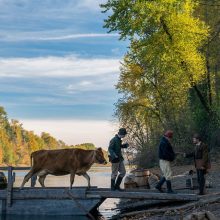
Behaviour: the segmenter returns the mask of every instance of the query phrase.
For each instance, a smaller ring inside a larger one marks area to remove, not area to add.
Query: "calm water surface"
[[[109,167],[92,167],[88,173],[90,177],[91,181],[91,186],[96,186],[102,188],[109,188],[110,186],[110,180],[111,168]],[[0,220],[61,220],[65,219],[66,220],[72,220],[76,219],[83,220],[88,220],[88,218],[83,216],[46,216],[48,217],[42,216],[1,216]],[[100,216],[96,216],[96,219],[111,219],[111,217],[115,215],[120,211],[116,209],[116,205],[120,200],[118,199],[106,199],[103,203],[99,208],[99,210]],[[69,187],[70,177],[69,175],[61,176],[56,176],[48,175],[46,179],[45,180],[45,186],[48,187],[61,187],[59,186]],[[27,172],[20,171],[16,171],[16,180],[14,184],[15,188],[20,186],[22,181],[23,181],[24,176]],[[84,177],[80,176],[76,176],[75,179],[73,187],[74,186],[87,186],[87,181]],[[30,186],[30,181],[24,185],[26,186]],[[36,186],[38,187],[40,186],[38,182],[38,180]],[[4,174],[7,176],[7,173]]]

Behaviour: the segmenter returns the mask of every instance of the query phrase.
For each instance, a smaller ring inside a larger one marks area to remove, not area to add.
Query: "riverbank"
[[[148,205],[144,205],[142,200],[142,206],[141,208],[137,206],[135,210],[123,212],[119,215],[112,219],[133,220],[178,220],[183,219],[190,214],[195,213],[208,211],[213,213],[217,219],[220,219],[220,163],[212,164],[212,168],[207,175],[207,180],[208,178],[210,188],[206,188],[207,194],[200,197],[199,201],[194,202],[180,203],[175,203],[165,202],[159,203]],[[187,183],[180,177],[186,173],[193,168],[195,170],[193,166],[189,165],[187,166],[178,166],[172,167],[174,176],[173,183],[173,188],[178,192],[193,193],[197,193],[199,190],[181,189]],[[160,174],[159,168],[154,168],[149,171]],[[124,202],[123,206],[125,207],[126,205]]]

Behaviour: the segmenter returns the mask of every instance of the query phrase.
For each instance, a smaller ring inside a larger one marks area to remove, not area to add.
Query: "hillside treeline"
[[[120,39],[129,41],[129,46],[121,66],[119,79],[116,88],[122,96],[116,104],[116,113],[121,125],[128,129],[131,146],[138,151],[137,163],[141,166],[148,166],[157,163],[157,147],[161,136],[166,129],[172,129],[174,133],[173,145],[176,151],[188,151],[191,146],[193,132],[200,133],[214,153],[220,150],[220,68],[220,5],[219,0],[135,0],[108,0],[106,4],[101,5],[104,13],[109,13],[104,25],[110,32],[117,31],[120,35]]]
[[[48,133],[42,132],[40,136],[35,134],[33,131],[29,131],[24,129],[19,121],[14,119],[10,121],[8,119],[7,114],[3,107],[0,107],[0,165],[30,165],[30,154],[34,151],[42,149],[53,149],[72,148],[91,149],[95,149],[95,146],[91,143],[80,144],[74,146],[65,144],[62,140],[58,140],[53,137]]]

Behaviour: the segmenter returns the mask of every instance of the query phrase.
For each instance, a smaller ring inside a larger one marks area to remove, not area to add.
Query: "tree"
[[[184,146],[189,140],[190,134],[194,129],[198,129],[195,118],[191,116],[192,110],[191,106],[192,97],[190,96],[192,92],[199,102],[199,106],[207,116],[204,123],[213,124],[218,125],[218,120],[212,120],[218,118],[216,111],[207,99],[207,93],[201,85],[207,77],[207,65],[206,54],[201,52],[208,40],[210,30],[205,22],[195,17],[195,10],[198,5],[195,1],[189,0],[154,0],[150,1],[144,0],[110,0],[101,6],[105,12],[111,13],[105,21],[105,27],[109,29],[109,32],[117,30],[120,34],[120,39],[128,39],[130,43],[129,49],[125,57],[121,68],[119,81],[116,87],[123,96],[116,105],[116,112],[121,124],[133,130],[133,135],[132,140],[136,134],[139,140],[133,145],[144,146],[147,148],[156,144],[156,140],[163,131],[168,128],[174,129],[178,140],[182,140],[177,144]]]
[[[0,164],[19,165],[23,164],[30,165],[30,157],[31,153],[38,150],[47,149],[55,149],[59,148],[77,147],[75,146],[69,146],[65,144],[62,140],[57,140],[48,133],[43,132],[40,136],[36,135],[33,131],[28,131],[23,128],[21,122],[20,124],[18,120],[12,119],[10,123],[8,120],[7,114],[3,107],[0,106]],[[88,150],[95,149],[95,147],[92,143],[86,143],[76,146]]]
[[[49,149],[57,149],[58,145],[58,144],[57,140],[48,133],[44,132],[42,132],[41,137],[43,140],[48,150]]]
[[[10,125],[12,133],[11,141],[13,144],[13,148],[15,156],[15,162],[16,164],[22,162],[23,157],[23,153],[25,150],[23,146],[24,145],[22,133],[22,124],[19,123],[19,121],[12,119]]]
[[[84,144],[79,144],[72,147],[74,148],[78,148],[88,150],[94,150],[95,149],[95,145],[91,143],[82,143]]]
[[[193,110],[194,108],[194,119],[196,122],[197,127],[199,127],[207,137],[213,148],[214,147],[220,146],[220,142],[217,140],[220,133],[219,127],[220,103],[219,95],[220,93],[220,65],[219,67],[220,59],[219,53],[220,47],[220,39],[219,35],[220,31],[220,17],[219,10],[220,6],[217,1],[212,0],[204,1],[200,0],[195,12],[195,16],[204,21],[208,25],[210,29],[210,33],[208,38],[201,50],[202,53],[205,54],[206,62],[206,75],[198,87],[199,87],[202,92],[205,102],[209,105],[213,112],[211,116],[207,114],[208,113],[201,108],[199,101],[191,91],[190,95],[194,101],[191,104]]]

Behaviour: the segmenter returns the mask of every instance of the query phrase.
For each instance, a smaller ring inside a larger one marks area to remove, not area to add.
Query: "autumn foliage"
[[[130,141],[132,145],[139,153],[140,158],[136,161],[146,163],[150,161],[155,162],[157,158],[157,147],[160,137],[166,129],[170,129],[174,130],[174,143],[176,150],[186,150],[190,146],[192,134],[199,131],[211,148],[217,150],[220,143],[216,143],[217,138],[220,133],[219,129],[220,105],[220,81],[219,50],[220,46],[219,33],[219,24],[220,18],[218,1],[189,0],[108,0],[106,4],[101,5],[104,13],[107,13],[108,17],[105,21],[104,27],[108,28],[109,32],[116,31],[120,34],[120,40],[128,40],[129,46],[127,52],[124,57],[121,67],[119,80],[116,86],[117,90],[121,93],[121,97],[116,104],[116,114],[122,126],[125,126],[129,131]]]
[[[72,148],[93,149],[96,147],[91,143],[87,143],[76,145],[66,145],[62,140],[57,140],[48,133],[42,132],[40,136],[36,134],[32,131],[25,130],[22,125],[18,120],[14,120],[8,121],[7,114],[3,107],[0,107],[0,165],[30,165],[30,154],[34,151],[42,149],[51,149]]]

